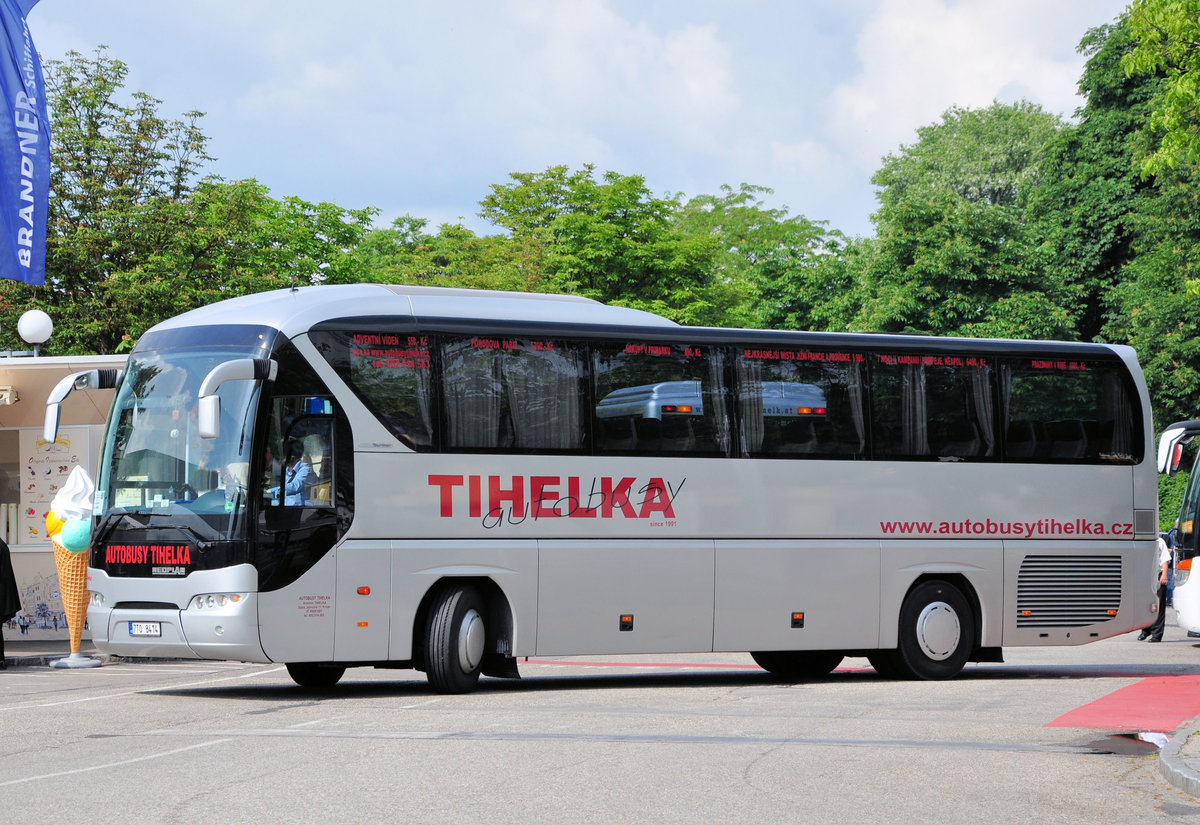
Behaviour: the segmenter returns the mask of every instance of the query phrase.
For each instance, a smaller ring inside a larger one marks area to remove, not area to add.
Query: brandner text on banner
[[[4,103],[4,121],[0,131],[0,227],[4,240],[0,247],[0,277],[35,285],[44,285],[50,166],[50,132],[42,70],[26,21],[26,15],[39,0],[0,0],[0,21],[3,25],[5,53],[0,58],[0,90]]]

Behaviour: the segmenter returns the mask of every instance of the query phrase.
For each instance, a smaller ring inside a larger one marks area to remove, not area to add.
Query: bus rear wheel
[[[486,644],[485,601],[476,586],[455,586],[445,588],[435,595],[426,621],[425,644],[425,668],[428,681],[435,690],[442,693],[459,694],[470,692],[476,686],[481,672]]]
[[[898,647],[888,658],[900,676],[920,680],[942,680],[954,678],[961,672],[970,656],[975,640],[975,622],[970,603],[958,588],[945,580],[929,580],[915,587],[905,598],[900,613]]]
[[[842,653],[837,651],[770,651],[768,652],[751,652],[751,657],[763,669],[775,675],[788,679],[802,680],[821,677],[829,674],[840,664],[844,657]]]
[[[289,675],[297,685],[308,688],[330,688],[337,684],[345,672],[345,667],[314,663],[288,663],[286,667]]]

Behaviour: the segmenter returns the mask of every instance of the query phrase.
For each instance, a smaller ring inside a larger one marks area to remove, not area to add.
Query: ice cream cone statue
[[[71,656],[51,662],[51,667],[93,667],[102,664],[99,660],[83,656],[79,651],[89,600],[87,581],[88,548],[90,543],[91,514],[94,485],[84,469],[77,466],[70,474],[66,484],[56,495],[46,516],[47,533],[53,544],[61,596],[70,636]]]

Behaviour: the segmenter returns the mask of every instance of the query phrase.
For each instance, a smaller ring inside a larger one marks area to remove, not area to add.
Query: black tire
[[[345,667],[329,665],[318,663],[288,663],[286,667],[290,676],[297,685],[308,688],[325,689],[333,687],[341,678],[345,671]]]
[[[426,623],[424,656],[427,679],[432,687],[440,693],[459,694],[470,692],[476,686],[481,672],[486,644],[485,601],[475,586],[449,586],[435,595]]]
[[[921,680],[944,680],[953,678],[961,672],[969,658],[975,642],[975,624],[974,615],[968,600],[955,586],[944,580],[930,580],[917,585],[906,597],[900,611],[898,649],[892,653],[893,662],[901,676]]]
[[[892,650],[877,650],[868,654],[867,659],[879,676],[888,679],[898,679],[904,677],[904,672],[897,663],[898,651]]]
[[[803,680],[823,677],[832,672],[843,660],[844,654],[838,651],[771,651],[767,652],[751,652],[751,656],[760,667],[774,675],[793,680]]]

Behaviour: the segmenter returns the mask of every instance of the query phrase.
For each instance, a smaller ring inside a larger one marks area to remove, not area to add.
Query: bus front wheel
[[[323,689],[333,687],[342,678],[346,668],[339,666],[326,665],[319,663],[288,663],[286,667],[289,675],[298,686],[309,688]]]
[[[481,672],[486,643],[486,629],[484,617],[486,610],[484,599],[475,586],[448,586],[436,595],[427,618],[425,638],[425,668],[427,677],[432,687],[440,693],[457,694],[470,692],[476,685]]]
[[[829,674],[840,664],[844,657],[843,653],[836,651],[771,651],[769,652],[751,652],[751,658],[763,669],[775,675],[788,679],[800,680],[823,677]]]
[[[898,649],[891,652],[889,664],[902,676],[922,680],[942,680],[954,678],[964,667],[974,646],[975,626],[974,615],[968,600],[957,587],[944,580],[929,580],[918,585],[906,597],[900,610]]]

